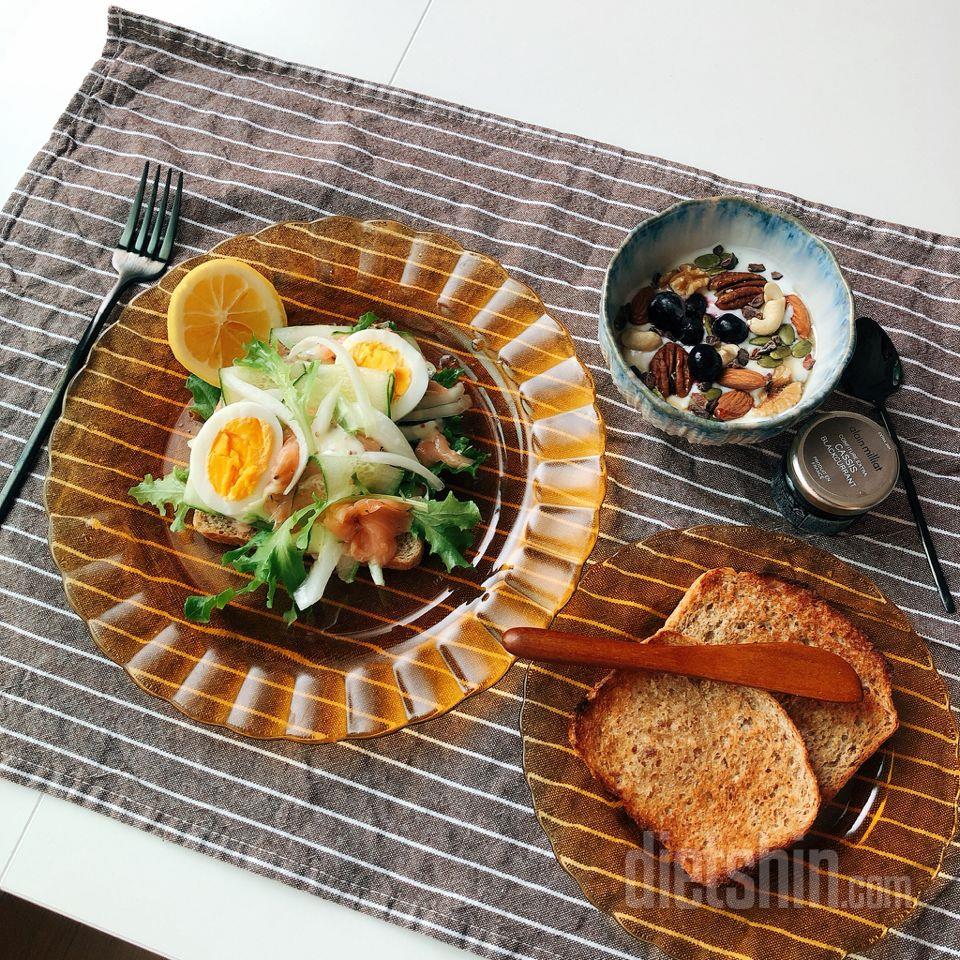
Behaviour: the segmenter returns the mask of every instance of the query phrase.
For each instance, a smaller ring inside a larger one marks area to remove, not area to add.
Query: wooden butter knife
[[[646,642],[613,639],[535,628],[513,628],[505,632],[501,643],[512,654],[523,659],[624,669],[642,669],[739,684],[769,691],[840,703],[855,703],[862,699],[862,686],[856,670],[842,657],[820,648],[796,643],[764,642],[732,644],[699,644],[673,631],[661,630]]]

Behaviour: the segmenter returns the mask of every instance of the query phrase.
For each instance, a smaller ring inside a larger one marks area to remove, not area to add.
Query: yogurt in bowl
[[[600,322],[600,344],[620,393],[649,421],[669,433],[703,443],[756,442],[773,435],[812,412],[834,387],[854,347],[853,300],[830,250],[793,219],[742,198],[722,197],[699,201],[685,201],[648,220],[630,234],[613,259],[606,276]]]

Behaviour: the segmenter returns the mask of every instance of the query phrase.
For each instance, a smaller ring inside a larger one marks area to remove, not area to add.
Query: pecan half
[[[693,383],[686,352],[677,343],[669,342],[663,345],[652,358],[649,369],[656,388],[665,399],[672,395],[685,398],[689,393]]]
[[[766,377],[757,371],[736,367],[726,367],[716,381],[719,385],[740,391],[751,391],[764,386],[766,382]]]
[[[730,287],[746,283],[760,286],[761,292],[766,280],[755,274],[748,272],[725,271],[712,277],[709,283],[710,290],[717,292],[722,291]]]
[[[715,418],[722,421],[727,421],[739,418],[753,408],[753,399],[750,394],[737,390],[731,390],[723,394],[717,402],[714,412]]]
[[[728,288],[720,292],[717,296],[716,304],[718,308],[726,310],[739,309],[749,305],[756,296],[758,291],[762,291],[762,286],[746,284],[740,284]]]
[[[647,313],[649,305],[655,293],[655,289],[652,286],[643,288],[636,293],[630,303],[630,322],[637,325],[642,325],[648,323]]]

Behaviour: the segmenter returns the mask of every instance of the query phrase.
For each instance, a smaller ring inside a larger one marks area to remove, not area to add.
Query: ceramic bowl
[[[838,381],[854,350],[855,336],[852,295],[829,248],[793,218],[746,199],[726,196],[680,202],[634,228],[615,254],[605,276],[599,327],[599,343],[619,392],[644,418],[660,429],[698,444],[756,443],[769,438],[810,415],[824,401]],[[816,334],[817,361],[798,404],[776,417],[743,423],[711,421],[677,409],[647,388],[632,371],[621,353],[615,322],[617,312],[656,273],[672,268],[694,251],[720,243],[730,250],[753,248],[762,250],[792,281],[810,310]]]

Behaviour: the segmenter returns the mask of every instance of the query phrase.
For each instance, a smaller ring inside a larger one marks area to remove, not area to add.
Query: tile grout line
[[[410,50],[415,39],[418,34],[433,3],[433,0],[427,0],[426,4],[412,32],[388,81],[389,86],[393,84],[398,73]]]
[[[34,804],[19,836],[11,852],[4,863],[0,875],[0,890],[3,890],[3,882],[7,875],[16,855],[19,851],[22,845],[27,832],[35,817],[45,795],[37,791]]]

